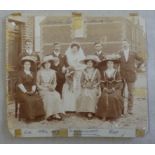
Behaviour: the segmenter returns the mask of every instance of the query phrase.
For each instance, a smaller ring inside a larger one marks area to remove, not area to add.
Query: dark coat
[[[36,81],[35,76],[32,71],[32,76],[28,75],[25,74],[24,71],[20,71],[18,74],[18,79],[16,87],[17,93],[16,95],[20,103],[20,109],[21,117],[26,119],[29,120],[33,120],[38,117],[38,118],[44,116],[45,112],[44,113],[44,108],[42,100],[40,96],[36,93],[32,94],[34,95],[29,95],[25,93],[24,93],[18,88],[18,84],[23,84],[23,85],[27,91],[31,91],[33,85],[36,85]]]
[[[67,57],[63,54],[59,54],[58,59],[59,57],[60,62],[60,66],[63,66],[68,67],[69,66],[67,61]],[[57,57],[53,51],[50,55],[54,56],[52,57]]]
[[[121,77],[128,82],[135,82],[136,80],[136,69],[138,68],[139,68],[144,61],[143,58],[142,58],[137,55],[138,54],[132,51],[129,51],[129,55],[127,63],[125,59],[124,52],[122,51],[119,53],[121,57],[120,60],[120,69]],[[136,67],[136,62],[137,64],[137,68]]]
[[[67,57],[63,54],[60,53],[59,56],[55,55],[54,51],[49,55],[52,55],[54,57],[58,57],[59,59],[59,64],[60,65],[56,66],[52,63],[52,64],[51,68],[55,70],[56,72],[57,80],[57,84],[56,89],[62,96],[62,91],[63,85],[65,81],[65,76],[63,72],[62,74],[62,69],[64,66],[67,67],[69,66],[67,61]]]
[[[122,83],[121,77],[119,72],[116,70],[113,75],[112,77],[108,77],[108,76],[105,71],[102,74],[102,82],[101,86],[107,89],[103,89],[102,94],[98,101],[97,105],[96,116],[97,116],[101,118],[105,118],[107,119],[114,120],[120,117],[122,113],[123,105],[123,100],[121,95]]]
[[[105,56],[102,50],[101,54],[98,55],[96,51],[95,53],[96,57],[97,55],[99,59],[102,60],[106,57]]]
[[[62,96],[62,91],[63,85],[65,81],[65,75],[66,74],[62,73],[62,67],[64,67],[60,64],[57,66],[55,66],[52,62],[52,64],[51,68],[56,71],[56,75],[57,83],[56,89]]]
[[[106,67],[105,63],[101,63],[103,62],[100,63],[96,66],[100,72],[101,74],[106,68]],[[98,57],[100,60],[101,62],[105,57],[105,56],[103,52],[102,53],[98,55],[96,51],[94,54],[94,55],[98,56]]]

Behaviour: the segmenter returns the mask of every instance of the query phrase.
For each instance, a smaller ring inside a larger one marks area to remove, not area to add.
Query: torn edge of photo
[[[92,11],[91,14],[83,12],[67,12],[59,11],[58,15],[40,16],[27,16],[20,13],[13,13],[6,18],[6,65],[7,97],[7,118],[9,130],[13,136],[18,137],[141,137],[145,135],[148,130],[147,70],[147,43],[145,21],[138,13],[131,13],[127,16],[102,16]]]

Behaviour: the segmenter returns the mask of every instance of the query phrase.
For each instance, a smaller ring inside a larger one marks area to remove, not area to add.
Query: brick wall
[[[24,44],[26,39],[27,39],[31,40],[34,45],[34,17],[26,17],[26,22],[22,24],[21,25],[21,43],[22,47],[21,45],[22,51],[23,53],[24,48]]]
[[[145,36],[142,36],[142,30],[139,25],[134,25],[131,21],[124,17],[85,17],[86,35],[86,37],[82,38],[74,38],[74,40],[79,41],[86,54],[91,53],[94,51],[93,42],[101,40],[104,44],[103,49],[105,53],[107,53],[116,52],[120,50],[121,46],[121,41],[124,39],[128,39],[131,44],[133,49],[137,50],[138,52],[142,51],[144,53],[146,52],[146,48],[145,48],[144,44],[146,44]],[[58,42],[62,43],[62,51],[64,52],[69,45],[73,40],[71,36],[72,32],[71,25],[71,17],[67,16],[69,17],[46,17],[42,23],[41,24],[41,40],[42,50],[44,54],[48,54],[53,48],[53,46],[52,46],[54,42]]]

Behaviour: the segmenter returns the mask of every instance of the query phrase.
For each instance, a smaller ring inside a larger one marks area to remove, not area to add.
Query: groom
[[[66,56],[64,54],[63,55],[61,51],[61,47],[60,43],[56,42],[55,44],[54,42],[54,49],[51,53],[50,55],[52,55],[54,57],[59,58],[61,66],[67,67],[68,65]]]
[[[65,81],[65,73],[66,69],[68,66],[68,64],[67,59],[65,55],[61,53],[61,47],[60,43],[54,43],[54,49],[51,53],[50,55],[54,57],[54,60],[51,66],[52,69],[56,71],[57,80],[57,84],[56,89],[60,94],[62,97],[62,91],[63,85]]]

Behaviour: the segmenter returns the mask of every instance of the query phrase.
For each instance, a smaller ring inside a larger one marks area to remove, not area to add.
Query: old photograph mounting
[[[58,11],[57,16],[55,11],[54,15],[44,16],[29,16],[18,13],[14,13],[8,16],[6,20],[6,69],[7,75],[6,79],[7,83],[7,117],[9,130],[13,136],[18,137],[129,137],[144,136],[148,129],[148,113],[147,90],[147,45],[145,24],[145,20],[137,13],[131,13],[127,16],[103,16],[99,13],[91,11],[86,13],[81,11],[74,12],[68,11],[69,12]]]

